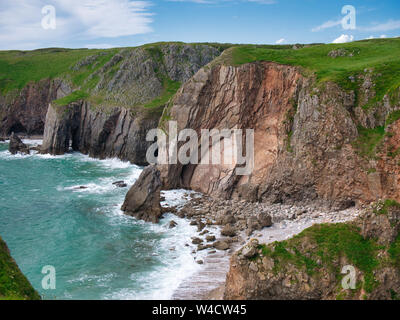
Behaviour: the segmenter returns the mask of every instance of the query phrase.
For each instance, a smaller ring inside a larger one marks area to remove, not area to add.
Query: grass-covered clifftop
[[[338,83],[343,89],[353,89],[357,90],[360,83],[356,77],[363,75],[366,69],[372,70],[374,80],[376,95],[373,101],[369,101],[370,104],[382,99],[385,94],[392,94],[400,87],[400,38],[393,38],[391,39],[373,39],[341,44],[323,44],[298,47],[290,46],[283,46],[278,50],[274,47],[269,46],[247,45],[235,47],[228,53],[224,59],[224,63],[236,65],[257,61],[271,61],[287,65],[300,66],[306,74],[315,74],[318,82],[332,81]]]
[[[12,257],[5,242],[0,238],[0,300],[37,300],[41,299],[40,295],[37,292],[31,285],[27,279],[22,273]]]
[[[98,49],[71,49],[53,48],[30,51],[0,51],[0,95],[12,95],[25,87],[29,83],[45,79],[62,79],[70,88],[71,93],[65,97],[54,101],[58,105],[65,105],[81,99],[89,100],[93,106],[98,106],[104,108],[117,106],[131,108],[142,107],[147,110],[156,111],[160,109],[178,89],[182,83],[192,76],[197,70],[212,60],[222,52],[224,45],[216,44],[189,44],[175,42],[147,44],[143,46],[130,48]]]

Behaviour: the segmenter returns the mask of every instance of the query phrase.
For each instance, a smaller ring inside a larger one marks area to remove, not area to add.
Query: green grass
[[[374,158],[376,154],[378,146],[383,139],[385,135],[385,127],[381,126],[375,128],[369,129],[359,126],[358,129],[359,137],[353,142],[353,146],[357,151],[360,156],[370,159]]]
[[[37,300],[41,299],[39,294],[36,292],[27,279],[22,273],[13,259],[10,255],[9,251],[6,244],[0,237],[0,300]]]
[[[400,119],[400,110],[396,110],[389,114],[389,115],[386,120],[386,126],[391,124],[395,122]]]
[[[337,223],[339,224],[325,224],[315,225],[305,230],[298,235],[286,241],[276,242],[269,245],[260,245],[259,248],[264,256],[271,257],[274,261],[274,272],[286,272],[285,266],[289,263],[306,271],[308,275],[318,277],[321,271],[325,269],[335,273],[339,279],[341,275],[341,267],[339,263],[342,257],[346,257],[348,261],[364,274],[364,287],[367,292],[371,292],[376,284],[373,273],[374,270],[379,267],[379,262],[377,258],[377,253],[380,248],[373,239],[365,239],[361,236],[357,227],[351,224]],[[310,243],[312,246],[305,246],[312,249],[303,249],[305,243]],[[393,251],[393,255],[397,254],[397,246]]]
[[[383,214],[386,215],[391,208],[400,208],[400,203],[397,202],[397,201],[390,199],[385,199],[384,201],[380,201],[376,204],[374,209],[374,213],[379,215]]]
[[[397,237],[396,241],[393,243],[388,251],[393,263],[394,263],[399,271],[400,273],[400,233]]]
[[[243,46],[238,46],[231,51],[229,59],[224,60],[229,64],[236,65],[257,61],[271,61],[283,64],[302,67],[305,74],[315,74],[317,83],[332,81],[337,83],[343,88],[349,90],[355,90],[359,84],[350,80],[350,76],[356,77],[363,74],[365,69],[373,69],[373,74],[377,77],[374,79],[376,95],[371,104],[381,100],[385,94],[392,94],[400,85],[400,38],[393,39],[377,39],[367,40],[343,44],[337,44],[315,45],[296,50],[290,49],[286,46],[279,50],[266,46],[257,46],[253,45]],[[332,50],[343,48],[349,52],[356,52],[352,58],[348,56],[333,58],[328,55]]]
[[[69,68],[85,57],[107,50],[72,49],[50,48],[31,51],[0,51],[0,92],[4,94],[15,89],[21,89],[30,82],[36,82],[48,78],[52,79],[74,73]],[[81,76],[81,79],[75,79],[76,82],[82,81],[84,77],[79,73],[75,73],[77,77]]]
[[[83,91],[79,90],[77,90],[66,96],[60,99],[54,101],[55,104],[59,106],[65,106],[71,103],[76,102],[80,100],[83,100],[89,97],[89,94]]]

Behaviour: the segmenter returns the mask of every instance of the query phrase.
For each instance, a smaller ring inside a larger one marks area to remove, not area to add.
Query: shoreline
[[[360,214],[361,208],[352,207],[344,210],[338,211],[320,209],[316,206],[304,205],[272,205],[256,203],[248,203],[241,201],[212,199],[206,195],[201,198],[190,199],[186,205],[175,212],[177,216],[187,218],[198,225],[201,220],[205,225],[203,230],[212,225],[219,229],[220,233],[213,245],[206,245],[198,244],[197,252],[208,252],[202,264],[202,268],[192,276],[182,281],[172,296],[172,300],[223,300],[226,280],[226,276],[229,270],[232,255],[252,239],[256,239],[261,243],[267,244],[277,241],[282,241],[292,237],[315,224],[347,222],[353,220]],[[258,214],[267,212],[271,217],[272,225],[258,230],[249,230],[240,222],[219,221],[217,208],[228,205],[238,207],[244,206],[248,209],[244,215],[248,220],[255,216],[248,212],[254,212]],[[215,245],[219,240],[229,243],[229,248],[224,250],[218,250]],[[222,234],[227,225],[234,227],[230,237]],[[199,238],[203,238],[202,231],[198,231]]]
[[[193,226],[197,226],[197,230],[188,241],[192,241],[191,247],[196,248],[191,252],[195,262],[201,265],[200,269],[188,277],[183,279],[171,296],[171,300],[198,300],[202,299],[209,300],[223,300],[226,277],[229,270],[231,256],[253,238],[258,239],[260,243],[268,243],[285,240],[299,233],[316,223],[330,223],[343,222],[355,219],[360,210],[354,207],[340,211],[336,211],[320,209],[317,205],[283,205],[279,204],[271,205],[260,203],[251,203],[243,201],[215,199],[189,190],[179,190],[184,193],[185,203],[166,201],[164,194],[161,204],[165,213],[171,213],[181,218],[186,218]],[[256,219],[270,216],[272,225],[263,227],[252,225]],[[29,140],[41,140],[33,138],[41,138],[31,136]],[[212,236],[216,237],[210,241],[206,238]]]

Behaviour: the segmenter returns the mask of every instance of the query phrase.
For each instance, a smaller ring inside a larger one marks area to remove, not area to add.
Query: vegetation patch
[[[387,200],[377,202],[375,206],[374,207],[373,211],[375,214],[382,215],[382,214],[386,215],[391,208],[400,208],[400,203],[397,202],[397,201],[390,199],[385,199]]]
[[[385,134],[385,127],[381,126],[371,129],[369,129],[359,126],[358,129],[359,135],[357,139],[353,143],[353,147],[356,149],[360,156],[371,159],[375,157],[378,146],[383,139]]]
[[[41,299],[40,295],[36,292],[27,279],[22,273],[13,259],[10,255],[9,251],[6,244],[0,237],[0,300],[39,300]]]
[[[337,83],[345,90],[355,90],[356,94],[361,91],[360,83],[356,81],[357,77],[364,74],[366,70],[373,70],[376,95],[371,103],[381,101],[385,94],[391,95],[396,92],[400,86],[400,59],[397,58],[400,51],[400,39],[394,38],[392,39],[372,39],[342,44],[327,44],[304,46],[295,50],[290,46],[262,46],[250,45],[236,46],[225,59],[225,63],[233,65],[240,65],[251,62],[258,61],[271,61],[286,65],[299,66],[306,75],[315,74],[318,83],[330,81]],[[334,60],[329,54],[335,50],[356,53],[337,57]]]
[[[308,275],[318,277],[323,270],[328,270],[336,275],[339,280],[341,276],[341,258],[346,258],[350,264],[354,265],[357,269],[363,272],[364,278],[363,288],[370,293],[377,283],[374,277],[374,272],[380,265],[377,255],[380,248],[374,240],[368,239],[364,239],[359,232],[359,228],[351,224],[337,223],[339,224],[325,224],[315,225],[305,230],[298,235],[286,241],[276,242],[269,245],[260,245],[259,248],[264,256],[274,259],[274,272],[285,271],[285,267],[289,264],[293,265],[306,271]],[[392,249],[393,255],[397,254],[397,247]]]
[[[390,113],[386,120],[386,125],[389,125],[395,122],[400,119],[400,110],[398,110],[394,111],[395,112]]]
[[[89,97],[89,94],[85,92],[80,90],[76,90],[70,94],[60,99],[55,100],[54,103],[59,106],[65,106],[77,101],[85,99]]]

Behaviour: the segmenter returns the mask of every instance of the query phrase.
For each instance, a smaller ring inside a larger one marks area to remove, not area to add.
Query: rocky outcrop
[[[26,154],[29,154],[30,152],[29,147],[25,144],[22,141],[17,135],[13,132],[10,137],[9,148],[9,152],[14,155],[18,153],[18,152]]]
[[[108,113],[91,109],[90,104],[84,101],[80,101],[65,107],[57,107],[50,104],[47,114],[42,149],[42,153],[49,153],[57,155],[62,154],[69,151],[70,147],[74,150],[91,156],[91,157],[103,159],[109,157],[116,157],[140,165],[146,165],[146,150],[152,144],[146,141],[146,134],[151,129],[157,127],[158,117],[149,117],[144,114],[133,116],[129,109],[121,108],[114,108]]]
[[[133,216],[139,219],[149,222],[157,223],[162,215],[160,203],[160,196],[161,186],[160,173],[155,166],[148,166],[143,171],[138,179],[127,194],[123,205],[121,209],[128,215]]]
[[[46,117],[42,153],[62,154],[68,151],[71,146],[75,150],[96,158],[116,157],[140,165],[147,165],[146,152],[151,143],[146,141],[146,135],[149,130],[157,127],[160,116],[165,103],[160,97],[170,93],[172,85],[176,86],[190,78],[197,70],[220,54],[215,47],[204,45],[168,44],[161,44],[129,49],[124,49],[113,56],[110,60],[88,77],[87,82],[98,79],[94,88],[88,93],[91,97],[90,101],[77,101],[65,106],[59,106],[54,103],[50,105]],[[79,71],[96,61],[97,56],[87,57],[73,67],[73,71]]]
[[[385,202],[384,209],[369,208],[356,221],[347,223],[315,225],[289,240],[266,245],[260,244],[255,240],[251,241],[231,258],[230,269],[228,273],[224,298],[229,299],[273,300],[310,299],[374,299],[398,299],[400,291],[400,240],[399,236],[400,214],[400,206],[391,202]],[[354,284],[351,283],[349,276],[354,270]]]
[[[63,97],[71,92],[70,88],[64,81],[56,79],[54,80],[45,79],[35,83],[30,83],[20,91],[15,90],[3,96],[0,95],[0,136],[7,136],[13,132],[26,135],[39,135],[43,134],[47,109],[50,102]]]
[[[368,111],[360,111],[353,92],[346,92],[334,83],[326,83],[316,88],[314,78],[304,78],[296,67],[281,65],[270,62],[256,62],[234,67],[214,62],[201,70],[181,88],[168,108],[164,110],[163,118],[177,121],[178,131],[187,128],[195,129],[199,137],[202,129],[254,129],[254,167],[250,175],[240,176],[235,173],[241,167],[235,163],[218,165],[191,164],[187,165],[160,165],[163,182],[166,188],[184,187],[223,198],[234,198],[272,203],[317,202],[330,208],[341,209],[361,203],[374,201],[389,195],[396,200],[400,198],[398,183],[400,175],[388,174],[398,168],[393,165],[393,170],[379,169],[374,161],[362,155],[357,144],[364,143],[360,126]],[[396,106],[386,105],[380,115],[383,121]],[[168,122],[161,121],[160,126],[168,132]]]

